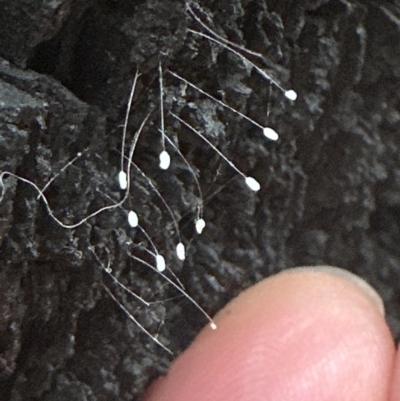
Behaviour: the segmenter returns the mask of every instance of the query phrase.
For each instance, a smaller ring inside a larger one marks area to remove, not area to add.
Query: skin
[[[193,343],[173,364],[168,375],[157,380],[145,396],[145,401],[303,401],[388,401],[400,401],[400,357],[384,318],[381,299],[364,281],[339,269],[322,267],[318,269],[294,269],[266,279],[245,291],[227,305],[215,318],[218,328],[215,332],[206,326]]]

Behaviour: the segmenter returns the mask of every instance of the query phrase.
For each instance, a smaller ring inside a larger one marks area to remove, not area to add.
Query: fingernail
[[[384,304],[382,299],[378,293],[370,284],[360,277],[355,274],[348,271],[342,268],[330,266],[306,266],[302,267],[298,267],[285,270],[281,273],[295,273],[300,271],[317,272],[321,272],[331,274],[342,278],[356,285],[360,289],[368,296],[378,309],[382,316],[385,316],[385,311]]]

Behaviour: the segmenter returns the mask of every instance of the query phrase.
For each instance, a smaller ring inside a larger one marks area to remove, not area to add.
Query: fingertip
[[[161,376],[154,381],[148,389],[144,397],[141,401],[148,401],[157,400],[161,398],[162,397],[160,397],[164,382],[168,379],[164,376]]]
[[[347,270],[333,266],[328,266],[324,265],[320,266],[310,266],[298,267],[285,270],[280,274],[292,274],[290,273],[298,274],[304,272],[313,273],[324,273],[330,275],[336,276],[341,278],[348,282],[348,284],[353,284],[361,290],[364,294],[372,303],[378,310],[382,316],[385,316],[385,311],[384,304],[382,299],[376,290],[366,281],[360,277],[353,273]]]
[[[393,376],[392,381],[391,396],[389,399],[391,401],[399,401],[400,399],[400,352],[398,349],[397,351],[394,365]]]
[[[358,285],[337,275],[324,271],[300,271],[280,274],[265,280],[245,291],[227,305],[215,318],[219,330],[204,329],[192,345],[173,365],[166,379],[156,384],[146,401],[213,401],[232,400],[251,401],[261,399],[294,401],[300,399],[304,401],[340,399],[387,400],[394,347],[389,331],[379,308]]]

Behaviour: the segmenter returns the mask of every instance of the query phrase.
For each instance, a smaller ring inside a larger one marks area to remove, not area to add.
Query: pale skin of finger
[[[218,328],[215,332],[208,327],[202,331],[190,348],[177,359],[166,378],[160,379],[152,388],[145,401],[299,401],[355,401],[389,401],[390,382],[392,375],[395,347],[390,332],[378,307],[358,286],[339,277],[325,272],[314,272],[300,271],[292,274],[283,273],[267,279],[245,291],[227,305],[215,318]]]
[[[391,394],[390,401],[400,401],[400,354],[399,349],[397,352],[394,370],[392,382],[392,389]]]

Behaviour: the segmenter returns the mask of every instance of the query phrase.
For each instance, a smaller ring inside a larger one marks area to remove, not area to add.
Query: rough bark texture
[[[0,399],[18,401],[138,400],[148,382],[167,369],[172,357],[133,324],[107,292],[107,287],[151,333],[178,355],[207,321],[197,309],[156,273],[133,259],[132,255],[153,262],[142,247],[150,247],[140,230],[128,228],[127,210],[134,209],[171,270],[200,305],[212,315],[241,290],[272,273],[297,265],[324,263],[345,267],[369,280],[383,296],[394,335],[400,335],[400,95],[400,1],[323,0],[315,1],[249,0],[199,1],[196,14],[222,36],[262,54],[265,59],[250,57],[286,88],[294,88],[300,96],[294,104],[235,55],[191,33],[189,29],[206,32],[185,10],[184,0],[0,0],[0,169],[30,180],[40,188],[59,173],[44,193],[55,216],[66,224],[73,224],[94,211],[123,197],[116,181],[120,167],[121,126],[135,70],[141,70],[128,132],[128,144],[145,116],[152,111],[137,146],[134,161],[153,180],[173,210],[187,248],[187,259],[181,264],[173,252],[178,240],[170,215],[138,171],[133,166],[131,196],[122,207],[101,214],[74,229],[63,229],[54,221],[32,185],[7,175],[3,176],[0,229],[1,247],[0,290]],[[200,237],[193,228],[199,196],[192,174],[171,146],[172,164],[168,172],[158,169],[158,155],[161,150],[158,79],[159,59],[165,70],[172,70],[261,123],[271,125],[282,135],[278,142],[267,141],[258,128],[165,73],[165,129],[196,171],[203,191],[206,228]],[[170,110],[199,129],[244,172],[260,181],[262,188],[256,195],[248,190],[241,177],[197,137],[168,114]],[[153,304],[147,307],[117,287],[101,267],[109,264],[119,281]],[[73,164],[62,170],[79,152],[83,153]]]

